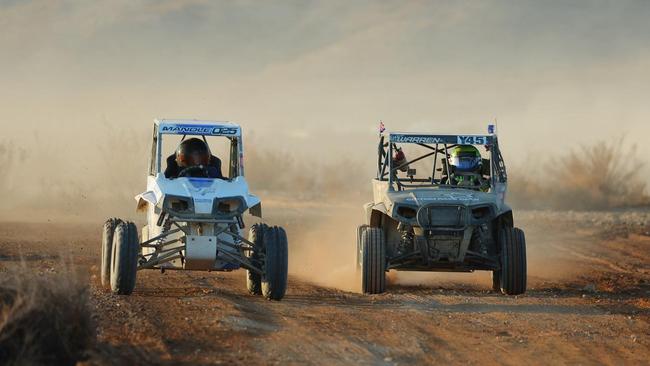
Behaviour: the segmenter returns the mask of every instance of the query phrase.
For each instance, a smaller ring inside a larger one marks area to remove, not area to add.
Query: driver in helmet
[[[396,146],[394,148],[395,151],[393,155],[393,166],[403,172],[407,172],[409,168],[406,158],[405,154],[402,149]]]
[[[483,160],[479,151],[474,145],[458,145],[451,150],[449,160],[449,166],[451,170],[449,180],[449,184],[457,186],[471,187],[476,188],[478,187],[486,192],[489,188],[489,180],[482,175],[482,168]]]
[[[165,178],[191,177],[214,178],[224,179],[221,172],[221,162],[219,158],[210,154],[209,147],[203,140],[196,138],[190,138],[181,142],[178,147],[175,153],[167,158],[167,167],[165,171]]]

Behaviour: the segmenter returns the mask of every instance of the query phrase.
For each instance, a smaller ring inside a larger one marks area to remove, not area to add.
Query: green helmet
[[[450,157],[449,161],[450,165],[454,167],[456,171],[461,172],[473,172],[478,171],[480,167],[482,162],[481,154],[477,148],[471,145],[458,145],[452,149],[450,153]]]

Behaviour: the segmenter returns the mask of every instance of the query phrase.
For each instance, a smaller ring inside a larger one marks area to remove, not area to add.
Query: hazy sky
[[[0,102],[2,134],[0,140],[20,141],[28,146],[35,140],[62,157],[79,149],[93,151],[93,142],[109,129],[131,130],[147,144],[151,120],[156,117],[214,118],[239,122],[265,146],[288,149],[309,157],[317,145],[333,154],[367,155],[373,159],[376,125],[381,118],[389,129],[403,130],[483,132],[488,121],[497,117],[507,159],[521,161],[551,145],[555,149],[628,133],[628,141],[639,143],[644,154],[650,154],[644,142],[650,131],[650,1],[165,1],[133,0],[124,1],[0,0]],[[79,136],[90,136],[85,141],[70,143]]]

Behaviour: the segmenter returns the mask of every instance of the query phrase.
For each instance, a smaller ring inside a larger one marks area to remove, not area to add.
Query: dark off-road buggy
[[[400,133],[388,133],[379,137],[377,177],[372,181],[374,200],[364,206],[367,217],[366,225],[359,226],[357,245],[357,265],[361,275],[363,292],[373,294],[384,292],[386,285],[385,275],[388,270],[411,271],[472,272],[476,270],[492,271],[493,290],[510,295],[523,294],[526,289],[526,245],[523,231],[515,227],[511,208],[505,202],[507,179],[506,168],[500,152],[496,134],[480,135],[443,135]],[[476,185],[458,184],[454,168],[450,162],[452,148],[475,146],[481,156],[480,170],[476,174]]]

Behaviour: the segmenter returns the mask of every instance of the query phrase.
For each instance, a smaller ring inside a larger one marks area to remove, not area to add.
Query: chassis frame
[[[159,268],[163,271],[167,269],[178,269],[173,267],[166,268],[159,266],[177,259],[184,261],[184,257],[183,253],[187,248],[186,237],[192,235],[190,224],[229,224],[227,225],[239,224],[239,220],[235,219],[230,220],[224,219],[196,219],[195,220],[168,218],[168,222],[172,224],[175,228],[171,228],[156,236],[140,243],[140,248],[154,248],[153,252],[145,254],[140,253],[137,270],[152,269]],[[248,270],[256,273],[262,275],[263,271],[259,264],[251,262],[246,254],[256,250],[258,257],[264,255],[259,248],[256,248],[255,244],[237,233],[230,231],[228,227],[220,227],[212,235],[216,238],[217,254],[216,259],[234,263]],[[229,242],[218,238],[219,234],[225,234],[232,238],[234,243]],[[179,238],[174,238],[167,240],[170,235],[175,234],[181,232],[186,235]],[[218,250],[228,248],[236,250],[236,255],[226,250]],[[173,245],[179,243],[181,245]]]

